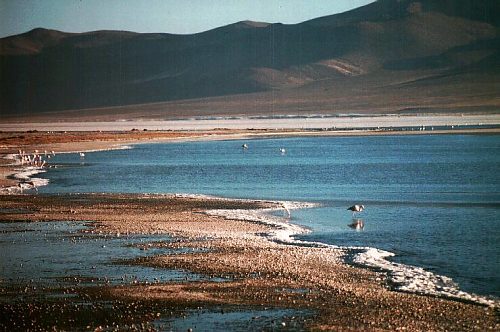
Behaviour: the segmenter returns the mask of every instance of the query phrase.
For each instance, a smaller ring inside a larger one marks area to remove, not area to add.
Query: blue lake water
[[[431,135],[423,136],[331,137],[270,139],[239,141],[218,141],[136,145],[131,149],[89,153],[82,159],[76,154],[58,154],[50,162],[60,166],[41,175],[51,180],[48,186],[40,188],[40,192],[50,193],[79,192],[200,193],[226,197],[305,201],[322,203],[320,208],[292,211],[292,221],[310,228],[312,232],[301,237],[305,239],[343,246],[370,246],[395,253],[394,261],[422,267],[435,273],[451,277],[464,290],[485,295],[500,296],[500,229],[500,136],[476,135]],[[367,207],[359,216],[365,227],[356,230],[348,226],[352,221],[351,213],[345,209],[358,201]],[[250,147],[246,150],[240,148],[244,142]],[[286,148],[286,154],[279,151],[280,147]]]

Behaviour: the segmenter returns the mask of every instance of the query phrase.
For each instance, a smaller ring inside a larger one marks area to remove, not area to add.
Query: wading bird
[[[36,192],[37,194],[38,192],[37,183],[33,181],[29,181],[25,183],[30,186],[30,189],[34,189]]]
[[[354,205],[350,207],[346,210],[348,210],[352,211],[353,215],[354,218],[355,213],[358,212],[362,212],[364,209],[364,205]]]

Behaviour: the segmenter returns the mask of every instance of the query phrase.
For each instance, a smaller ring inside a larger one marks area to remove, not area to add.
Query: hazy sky
[[[309,19],[341,12],[367,4],[375,0],[141,0],[0,0],[0,37],[21,33],[37,27],[41,27],[70,32],[80,32],[105,29],[112,30],[126,30],[140,32],[163,32],[184,34],[199,32],[246,19],[265,22],[298,23]]]

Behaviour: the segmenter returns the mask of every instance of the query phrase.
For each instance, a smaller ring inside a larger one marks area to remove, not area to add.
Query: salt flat
[[[167,120],[123,120],[119,121],[57,122],[10,122],[0,123],[0,131],[25,131],[29,130],[58,131],[125,131],[134,129],[161,130],[209,130],[217,128],[234,129],[319,129],[327,128],[342,129],[351,128],[358,129],[380,127],[384,128],[416,126],[430,127],[435,126],[459,126],[500,125],[500,114],[465,114],[463,115],[395,115],[373,116],[356,116],[316,117],[299,118],[295,117],[265,118],[219,118],[197,119]]]

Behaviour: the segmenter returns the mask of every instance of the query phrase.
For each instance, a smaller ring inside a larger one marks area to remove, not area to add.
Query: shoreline
[[[231,132],[229,133],[224,131],[221,135],[220,131],[216,134],[211,132],[205,133],[195,132],[197,133],[182,133],[176,136],[176,133],[168,132],[168,137],[151,139],[152,138],[137,139],[137,137],[129,137],[135,133],[125,133],[128,140],[123,138],[105,141],[77,141],[59,142],[57,146],[59,148],[58,153],[72,153],[80,151],[89,151],[92,147],[96,150],[106,150],[110,149],[121,148],[125,145],[151,143],[172,142],[190,140],[213,140],[240,139],[249,139],[265,137],[279,137],[296,136],[297,132],[277,132],[269,133],[268,131],[256,133],[252,132],[236,133]],[[225,233],[220,231],[222,230],[219,225],[219,230],[214,233],[204,233],[206,235],[201,237],[200,233],[196,234],[191,234],[187,237],[182,229],[172,231],[171,235],[178,238],[182,241],[186,241],[185,245],[201,248],[216,248],[219,253],[214,255],[215,258],[209,261],[215,264],[222,258],[217,255],[219,254],[225,257],[225,253],[235,260],[239,260],[239,253],[253,250],[257,253],[263,250],[268,250],[269,240],[263,239],[258,240],[254,235],[247,238],[247,234],[235,241]],[[183,266],[190,271],[207,273],[212,274],[243,274],[248,273],[239,271],[243,267],[230,265],[224,257],[225,266],[217,266],[217,268],[212,268],[203,263],[201,268],[195,265],[200,263],[199,257],[194,257],[192,261],[183,259],[185,257],[171,257],[157,260],[139,260],[133,263],[143,266],[152,266],[156,268],[166,267],[167,269],[176,266]],[[120,297],[118,298],[137,300],[147,298],[156,301],[165,301],[165,293],[173,293],[178,285],[172,285],[167,284],[159,286],[152,291],[147,285],[139,285],[135,288],[131,289],[127,287],[120,287],[106,290],[107,294],[113,298]],[[392,291],[388,290],[384,282],[380,282],[383,278],[378,273],[365,269],[355,268],[351,266],[342,266],[347,264],[340,262],[337,258],[336,263],[336,269],[340,268],[338,264],[344,269],[350,270],[353,269],[351,273],[364,275],[373,273],[377,276],[367,278],[373,282],[372,278],[376,278],[375,286],[370,283],[366,284],[375,287],[384,295],[377,295],[382,297],[389,296],[384,292],[395,293]],[[415,301],[419,303],[420,300],[415,300],[414,295],[418,298],[422,297],[426,299],[424,302],[430,301],[431,302],[435,301],[439,302],[444,301],[445,307],[449,305],[455,308],[455,310],[468,310],[469,306],[476,307],[481,307],[476,304],[466,303],[461,304],[465,308],[456,309],[455,303],[462,303],[455,300],[451,300],[440,297],[435,298],[431,296],[426,296],[396,292],[398,294],[407,294],[395,296],[404,296],[399,300],[408,301]],[[325,252],[335,251],[335,248],[313,248],[309,247],[300,249],[292,244],[290,251],[298,250],[292,255],[288,257],[292,260],[295,259],[303,259],[309,255],[308,251],[320,252],[319,256],[324,256]],[[245,279],[239,286],[244,287],[257,287],[264,297],[260,301],[265,302],[265,297],[270,296],[272,292],[268,283],[273,281],[266,281],[265,285],[259,283],[258,281],[256,286],[254,279],[249,281]],[[60,212],[63,214],[55,219],[63,217],[70,220],[85,220],[89,218],[79,213],[67,212],[74,210],[71,209]],[[215,218],[218,221],[213,221],[222,225],[226,225],[228,220],[233,223],[237,218],[211,215],[206,211],[202,213],[209,219]],[[176,195],[178,199],[190,199],[197,201],[205,202],[217,199],[213,197],[205,196],[203,197],[195,195]],[[195,291],[198,287],[207,288],[221,288],[221,285],[208,283],[200,286],[199,284],[189,282],[187,288],[192,288],[194,296],[199,293]],[[208,299],[202,300],[202,302],[213,305],[222,301],[227,301],[237,301],[231,294],[224,293],[222,300]],[[337,135],[344,136],[344,132],[327,133],[309,132],[299,132],[304,136],[325,136],[323,135],[333,136]],[[281,249],[281,246],[290,247],[290,244],[281,243],[274,243],[271,248],[282,254],[289,250]],[[114,223],[107,231],[110,234],[116,234],[116,232],[126,232]],[[248,224],[248,219],[240,224],[240,230],[235,233],[241,232],[241,229],[253,231],[253,226],[243,225]],[[280,265],[281,271],[271,273],[274,277],[279,276],[283,271],[287,271],[287,266]],[[338,295],[346,290],[337,284],[333,292]],[[46,220],[46,216],[41,217],[41,213],[36,213],[35,216],[36,221],[41,221]],[[45,142],[46,145],[27,145],[33,148],[38,147],[44,147],[55,146]],[[150,227],[139,231],[143,234],[147,234],[153,231]],[[189,303],[192,301],[200,301],[199,299],[195,300],[188,295],[182,295],[187,296],[184,300]],[[227,199],[218,199],[222,204],[233,202],[235,200]],[[427,312],[427,321],[439,318],[432,316],[431,312]],[[268,259],[275,262],[280,262],[280,257],[273,256]],[[326,280],[322,280],[314,278],[313,279],[325,287]],[[32,200],[36,200],[38,196],[30,195],[24,195],[21,197],[31,197]],[[386,135],[394,134],[395,132],[374,133],[377,134]],[[498,131],[494,130],[485,132],[489,134],[498,134]],[[322,262],[318,266],[325,263],[323,257],[315,258]],[[395,134],[423,134],[425,133],[410,133],[398,132]],[[217,244],[211,243],[210,237],[216,238]],[[305,287],[315,287],[309,280]],[[374,295],[370,301],[379,301],[378,297]],[[476,134],[483,131],[475,130],[467,133]],[[142,194],[132,195],[124,195],[124,196],[133,198]],[[493,320],[494,327],[499,325],[498,321]],[[426,132],[425,134],[438,134],[438,132]],[[258,203],[246,200],[246,203],[251,204]],[[239,293],[235,288],[231,290],[243,296],[243,294]],[[383,319],[378,321],[382,324],[387,322]],[[412,306],[412,303],[407,303],[402,306]],[[52,195],[39,195],[43,197],[52,197]],[[56,200],[64,201],[64,198],[58,197]],[[399,322],[399,326],[410,326]],[[193,237],[198,240],[189,240],[189,236]],[[288,303],[289,306],[294,307],[295,303]],[[372,133],[355,133],[365,135],[372,134]],[[263,270],[272,268],[266,265]],[[330,275],[329,278],[336,278],[336,275]],[[102,197],[111,197],[114,195],[110,194]],[[109,214],[105,219],[113,218]],[[289,298],[296,298],[293,293]],[[201,234],[206,231],[198,229]],[[427,328],[431,326],[435,328],[435,325],[427,325]],[[153,193],[145,196],[155,196]],[[351,279],[357,279],[352,274]],[[348,294],[352,289],[348,287]],[[249,266],[245,266],[244,269],[249,269]],[[102,226],[102,221],[97,220]],[[491,308],[483,310],[495,310]],[[75,194],[84,196],[86,194]],[[287,283],[290,281],[279,281]],[[360,291],[357,287],[350,285]],[[345,326],[343,324],[334,326]],[[41,133],[34,133],[35,136]],[[159,296],[158,292],[164,295]],[[251,302],[255,305],[258,302]],[[309,308],[308,305],[302,308]],[[293,285],[299,287],[294,282]],[[330,312],[328,317],[332,317]],[[325,292],[333,291],[330,289]],[[92,135],[98,133],[89,133]],[[230,241],[226,244],[224,241]],[[265,292],[261,289],[267,289]],[[345,293],[341,296],[347,296]],[[275,306],[278,303],[273,302]],[[374,316],[369,319],[375,319]],[[196,220],[200,221],[205,218]],[[358,312],[359,315],[365,316]],[[162,197],[167,195],[159,195]],[[128,223],[129,227],[133,227]],[[336,310],[340,310],[337,306]],[[362,325],[367,327],[370,325]],[[224,270],[229,269],[229,272]],[[411,323],[416,325],[416,322]],[[378,289],[382,287],[383,290]],[[221,235],[223,239],[220,239]],[[294,278],[298,278],[296,275]],[[409,296],[407,299],[405,296]]]
[[[360,249],[367,252],[356,255],[353,262],[365,268],[379,269],[391,276],[394,290],[419,294],[424,294],[471,302],[494,307],[498,305],[497,301],[491,298],[461,291],[450,278],[434,274],[418,267],[395,263],[385,258],[393,257],[393,253],[375,248],[346,248],[350,250]],[[177,135],[170,133],[168,138],[121,140],[72,142],[58,143],[58,153],[69,153],[102,151],[132,148],[129,145],[153,143],[161,143],[206,140],[248,140],[260,138],[326,136],[344,136],[345,132],[332,132],[322,133],[305,131],[295,132],[278,132],[270,133],[266,131],[258,133],[249,132],[241,133],[198,133],[183,134]],[[0,185],[0,194],[22,194],[24,190],[34,190],[38,193],[37,187],[48,184],[48,180],[35,178],[32,176],[45,171],[42,167],[13,165],[8,178],[17,181],[17,185],[6,187]],[[421,132],[387,131],[380,132],[361,131],[353,134],[358,135],[400,135],[425,134]],[[238,215],[232,214],[232,217],[215,212],[213,216],[248,221],[255,219],[255,215],[242,213]],[[298,245],[300,241],[291,240],[290,233],[281,238],[280,242]],[[414,278],[421,279],[419,286],[408,283],[407,274],[411,274]],[[484,131],[488,134],[497,134],[496,130],[487,129],[483,131],[476,129],[465,133],[476,134]],[[182,195],[174,194],[178,196],[190,196],[194,198],[218,199],[220,198],[201,195],[194,195],[186,194]],[[287,207],[283,202],[279,202],[287,212],[295,207]],[[301,233],[296,230],[301,227],[296,225],[295,234]],[[316,245],[329,247],[322,243]],[[9,155],[13,161],[15,155]]]
[[[164,234],[170,236],[169,240],[135,243],[142,250],[170,249],[183,250],[176,254],[160,254],[144,256],[122,263],[159,269],[180,269],[203,275],[222,278],[221,281],[196,281],[151,283],[145,282],[105,286],[94,286],[94,291],[113,301],[146,301],[159,304],[186,307],[194,306],[207,308],[225,305],[231,308],[264,306],[300,310],[312,310],[314,319],[306,324],[308,329],[388,329],[407,328],[412,330],[441,329],[445,330],[497,328],[499,323],[495,315],[495,308],[437,297],[392,291],[387,286],[384,273],[343,264],[343,249],[330,247],[299,246],[263,236],[280,230],[279,225],[245,220],[238,220],[225,212],[231,211],[240,216],[242,211],[283,208],[281,203],[266,201],[234,200],[190,195],[130,194],[72,194],[68,195],[38,195],[6,196],[2,203],[2,219],[9,222],[24,221],[49,222],[84,221],[90,226],[89,232],[111,239],[136,234]],[[18,207],[22,196],[24,211],[13,213],[4,212]],[[220,211],[224,216],[214,216],[213,211]],[[71,292],[78,294],[81,290],[77,288]]]
[[[392,262],[386,258],[393,257],[394,253],[371,247],[341,247],[318,242],[308,242],[293,239],[294,235],[303,234],[310,231],[299,225],[288,223],[284,225],[282,218],[269,215],[269,209],[260,210],[221,210],[205,211],[205,215],[231,220],[240,220],[244,222],[252,222],[269,225],[278,229],[272,234],[267,234],[271,241],[290,245],[323,247],[338,250],[361,251],[352,258],[352,262],[364,269],[372,269],[384,272],[390,280],[393,291],[405,292],[468,302],[493,307],[500,307],[500,301],[494,297],[462,291],[451,278],[435,274],[420,267]],[[239,201],[249,203],[266,203],[278,205],[274,210],[282,210],[290,215],[290,210],[316,207],[319,203],[296,202],[230,198],[199,194],[173,193],[167,193],[162,195],[172,195],[178,198],[227,201]],[[23,182],[22,176],[32,181],[29,183],[41,183],[35,180],[46,181],[36,186],[48,185],[48,180],[29,177],[45,171],[38,168],[30,166],[22,168],[13,176]],[[12,191],[3,187],[0,193],[15,194],[23,193],[23,188],[11,187]],[[411,275],[413,280],[419,280],[418,284],[409,281],[408,275]],[[156,195],[152,193],[137,193],[134,195]],[[118,146],[107,150],[122,149],[123,147]],[[27,190],[35,188],[38,192],[34,184],[30,189],[29,184]]]
[[[226,210],[204,211],[208,215],[221,217],[230,220],[237,220],[260,223],[278,228],[273,232],[265,236],[274,242],[295,246],[329,248],[349,253],[358,252],[352,256],[352,262],[361,268],[383,272],[391,286],[392,291],[404,292],[468,302],[500,309],[500,300],[494,297],[475,294],[463,291],[451,278],[430,272],[421,267],[392,262],[386,258],[395,256],[395,253],[372,247],[361,247],[332,245],[321,242],[313,242],[294,239],[294,236],[311,232],[310,230],[293,223],[284,223],[284,218],[272,216],[268,213],[273,209],[262,209],[258,210]],[[319,207],[318,203],[274,201],[268,201],[282,206],[290,214],[289,210]],[[348,263],[343,259],[344,264],[353,265]],[[252,202],[260,202],[258,199]],[[279,207],[273,210],[280,210]]]
[[[26,131],[30,130],[47,131],[134,131],[148,130],[159,131],[206,131],[218,129],[233,130],[244,130],[248,129],[259,130],[346,130],[358,129],[362,130],[368,128],[388,130],[400,128],[413,127],[423,130],[432,131],[432,127],[448,127],[452,129],[464,126],[486,126],[491,125],[500,126],[500,114],[481,114],[465,113],[463,114],[420,114],[414,115],[386,114],[382,116],[350,115],[312,116],[306,117],[287,115],[271,117],[220,117],[196,118],[173,120],[157,120],[125,119],[114,121],[95,121],[75,122],[71,121],[49,122],[0,122],[0,131]]]

